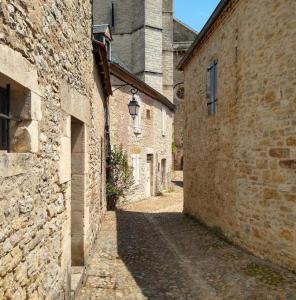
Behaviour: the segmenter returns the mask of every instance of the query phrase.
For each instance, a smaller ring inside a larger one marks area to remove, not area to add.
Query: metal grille
[[[1,88],[0,86],[0,150],[5,150],[9,151],[9,147],[10,141],[9,142],[10,131],[9,133],[11,116],[10,113],[10,85],[6,85],[8,86],[5,88]]]

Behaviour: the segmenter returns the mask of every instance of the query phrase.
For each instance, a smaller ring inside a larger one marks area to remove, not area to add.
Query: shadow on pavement
[[[220,239],[200,224],[180,213],[149,213],[121,210],[116,212],[117,224],[117,242],[119,258],[122,260],[145,297],[149,299],[195,299],[266,299],[269,295],[273,300],[281,296],[288,297],[296,294],[295,276],[290,277],[289,273],[274,270],[263,262]],[[268,274],[265,281],[255,276],[250,276],[246,270],[253,266],[270,274],[280,280],[276,285],[270,286]],[[122,285],[127,284],[125,278],[121,278]]]
[[[162,235],[163,233],[155,228],[155,217],[159,223],[169,219],[180,220],[176,222],[181,222],[186,217],[179,213],[162,213],[154,214],[126,211],[117,211],[117,228],[118,254],[125,264],[137,284],[141,289],[143,295],[149,299],[197,299],[195,291],[190,289],[189,279],[183,272],[181,267],[172,250],[167,246],[167,242]]]
[[[179,187],[183,188],[183,181],[172,181],[172,183]]]

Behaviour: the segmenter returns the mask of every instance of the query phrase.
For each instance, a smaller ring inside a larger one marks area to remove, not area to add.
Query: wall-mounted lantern
[[[133,94],[132,99],[129,103],[128,106],[129,112],[131,116],[133,119],[134,120],[139,113],[140,106],[138,102],[135,97],[135,96],[138,92],[138,90],[136,89],[132,89],[131,92]]]

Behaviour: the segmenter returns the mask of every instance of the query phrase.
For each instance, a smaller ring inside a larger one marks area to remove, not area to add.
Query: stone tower
[[[120,64],[151,86],[173,101],[173,72],[174,66],[173,59],[173,0],[94,0],[93,21],[94,25],[103,24],[110,24],[114,40],[112,44],[112,60]]]
[[[196,38],[197,34],[194,30],[179,20],[175,18],[173,22],[174,58],[174,103],[177,108],[174,119],[174,142],[175,146],[174,157],[174,166],[175,170],[183,170],[183,139],[185,122],[184,118],[185,112],[184,114],[185,105],[184,101],[185,97],[184,80],[184,75],[182,71],[177,70],[177,66],[181,60]]]

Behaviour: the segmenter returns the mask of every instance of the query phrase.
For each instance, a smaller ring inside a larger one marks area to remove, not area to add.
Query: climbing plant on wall
[[[107,184],[107,196],[108,210],[112,210],[116,209],[117,202],[121,197],[125,197],[134,182],[133,177],[133,169],[129,166],[127,153],[120,147],[115,147],[111,150],[108,168],[109,174]]]

